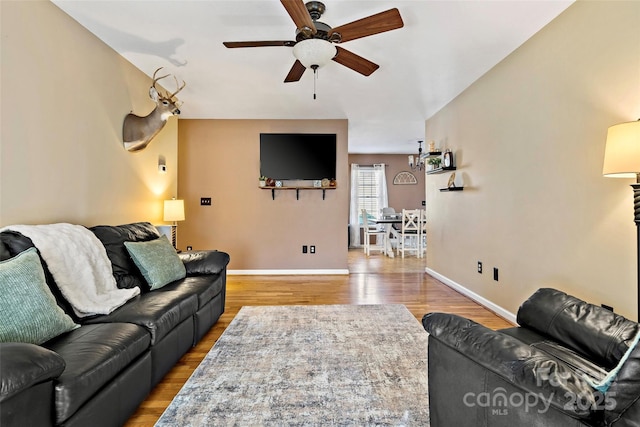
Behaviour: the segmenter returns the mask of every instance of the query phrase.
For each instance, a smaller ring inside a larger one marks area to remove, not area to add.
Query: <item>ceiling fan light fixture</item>
[[[322,39],[309,39],[298,42],[293,48],[293,54],[307,69],[314,65],[321,67],[325,65],[335,57],[337,53],[336,47],[329,41]]]

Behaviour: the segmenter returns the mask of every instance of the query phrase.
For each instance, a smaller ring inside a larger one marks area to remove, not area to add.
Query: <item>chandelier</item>
[[[419,145],[418,154],[414,160],[414,155],[409,155],[408,157],[408,161],[409,167],[413,170],[422,171],[425,167],[425,162],[424,158],[422,154],[422,147],[421,145],[423,141],[419,140],[418,143]]]

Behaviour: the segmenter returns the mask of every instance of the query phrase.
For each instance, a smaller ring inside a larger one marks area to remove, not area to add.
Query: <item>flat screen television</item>
[[[290,134],[260,133],[260,175],[279,180],[317,180],[325,178],[336,178],[336,134],[304,134],[300,133]]]

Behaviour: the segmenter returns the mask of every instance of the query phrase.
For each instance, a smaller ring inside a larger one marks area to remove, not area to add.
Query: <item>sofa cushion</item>
[[[154,345],[184,320],[194,315],[198,308],[198,296],[192,292],[183,291],[178,288],[166,290],[163,288],[157,291],[142,294],[127,302],[124,306],[105,316],[100,316],[87,320],[87,323],[132,323],[144,327],[151,336],[151,344]]]
[[[33,386],[58,377],[65,370],[65,362],[59,355],[54,352],[37,345],[26,343],[12,343],[0,343],[0,404],[13,396]]]
[[[58,335],[78,327],[70,317],[58,306],[54,297],[46,283],[44,272],[35,248],[30,248],[14,257],[4,261],[0,261],[0,299],[0,342],[22,342],[40,344]]]
[[[107,324],[85,325],[78,329],[47,342],[44,346],[57,353],[63,358],[66,364],[66,369],[55,382],[56,423],[62,423],[70,417],[97,392],[131,364],[150,347],[150,335],[142,328],[136,325],[124,323],[109,323]]]
[[[193,294],[197,296],[198,302],[198,310],[203,307],[214,298],[223,290],[225,282],[223,276],[218,274],[219,275],[211,275],[187,277],[185,279],[169,284],[156,292],[176,292],[186,294]]]
[[[158,289],[171,282],[184,278],[186,274],[185,266],[180,259],[174,248],[165,236],[154,240],[143,242],[125,242],[124,244],[131,257],[152,290]]]
[[[131,258],[124,244],[127,241],[132,242],[147,241],[156,239],[160,236],[156,228],[148,222],[141,222],[116,226],[103,225],[91,227],[90,229],[104,245],[108,256],[112,264],[113,273],[119,288],[130,288],[138,286],[142,290],[149,290],[144,278]]]

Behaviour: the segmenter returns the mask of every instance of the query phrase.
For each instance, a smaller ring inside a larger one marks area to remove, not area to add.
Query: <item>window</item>
[[[362,225],[361,210],[366,209],[370,220],[376,219],[380,213],[382,208],[388,206],[388,199],[386,177],[384,164],[375,164],[372,166],[361,166],[357,164],[351,164],[351,189],[349,223],[349,243],[350,247],[360,247],[360,234]]]
[[[376,219],[381,208],[379,205],[379,194],[378,181],[374,167],[360,167],[358,170],[358,206],[357,211],[361,212],[362,209],[366,209],[368,216],[370,220]],[[360,218],[360,225],[362,225],[362,221]]]

